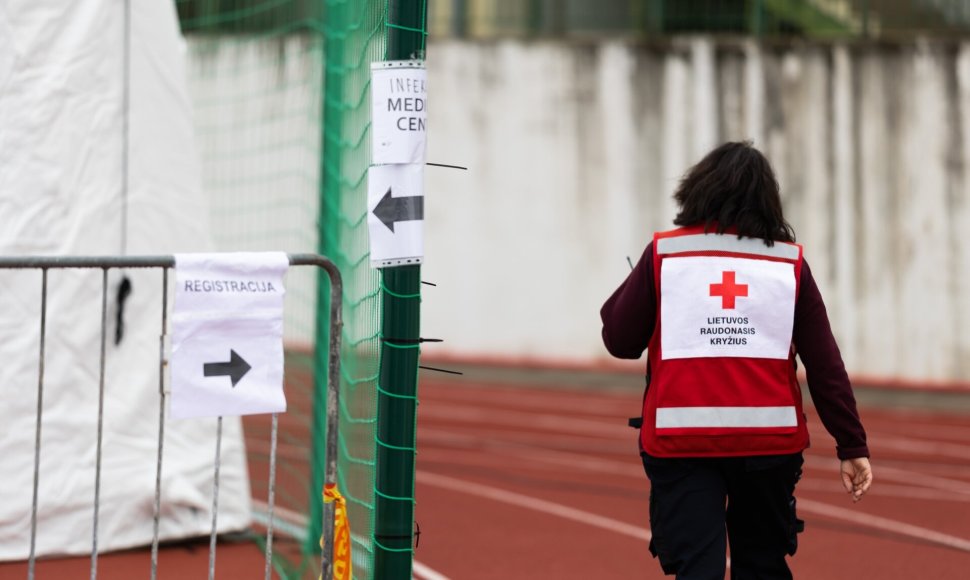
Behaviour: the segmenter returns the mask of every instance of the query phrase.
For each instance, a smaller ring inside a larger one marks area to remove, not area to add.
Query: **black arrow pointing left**
[[[390,186],[385,194],[375,207],[373,213],[391,232],[395,231],[394,222],[411,221],[419,221],[424,219],[423,195],[416,196],[392,197],[392,190]]]
[[[230,376],[232,387],[235,387],[239,380],[252,368],[247,362],[233,350],[231,350],[230,362],[223,362],[205,363],[203,371],[205,377],[220,376]]]

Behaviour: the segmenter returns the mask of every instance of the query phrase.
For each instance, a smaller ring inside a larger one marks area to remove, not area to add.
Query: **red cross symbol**
[[[736,297],[748,297],[748,284],[736,284],[736,273],[733,271],[724,271],[722,274],[722,283],[710,284],[710,297],[722,297],[722,309],[735,309]]]

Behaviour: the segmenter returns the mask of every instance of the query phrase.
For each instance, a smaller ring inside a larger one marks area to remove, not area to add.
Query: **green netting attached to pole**
[[[385,58],[387,6],[384,0],[174,0],[188,45],[188,77],[205,191],[209,198],[216,249],[223,251],[268,250],[323,253],[337,264],[344,278],[338,488],[348,501],[355,579],[374,578],[373,528],[376,414],[380,348],[381,303],[380,276],[369,266],[366,215],[366,177],[370,159],[370,62]],[[288,413],[281,415],[277,492],[279,539],[274,542],[277,572],[284,578],[316,578],[319,571],[324,456],[326,361],[329,311],[327,278],[306,270],[288,273],[285,330]],[[265,517],[265,507],[267,450],[251,442],[268,440],[269,420],[244,418],[256,521]]]
[[[378,338],[381,318],[380,277],[370,266],[367,224],[367,172],[371,159],[370,126],[370,62],[383,59],[386,15],[384,3],[378,0],[326,0],[325,5],[325,61],[321,181],[321,251],[336,261],[346,280],[343,341],[338,486],[347,499],[352,539],[354,579],[379,578],[374,572],[373,522],[375,459],[374,450],[380,346]],[[319,526],[321,506],[316,502],[310,515],[314,526]],[[314,473],[313,485],[319,490],[322,486],[321,469]],[[320,337],[326,330],[326,317],[319,317]],[[326,349],[318,349],[318,362],[326,361]],[[308,542],[320,536],[318,527],[312,529]]]

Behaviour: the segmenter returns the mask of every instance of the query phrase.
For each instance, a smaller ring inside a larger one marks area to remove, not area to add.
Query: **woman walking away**
[[[802,522],[796,518],[794,491],[809,440],[797,376],[796,354],[804,364],[810,394],[824,426],[835,439],[843,485],[853,501],[859,501],[871,486],[872,478],[865,432],[858,414],[852,389],[818,289],[791,227],[783,217],[777,180],[767,159],[749,143],[732,142],[717,147],[686,173],[674,196],[679,208],[674,230],[654,234],[636,267],[601,308],[604,344],[613,357],[637,359],[647,350],[647,379],[639,441],[642,462],[651,484],[649,516],[653,537],[649,547],[666,574],[682,580],[724,579],[726,549],[730,545],[731,579],[792,579],[785,555],[794,555]]]

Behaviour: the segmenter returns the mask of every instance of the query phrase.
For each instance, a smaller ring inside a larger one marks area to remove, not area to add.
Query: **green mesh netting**
[[[353,544],[354,578],[373,578],[372,526],[374,471],[374,443],[379,346],[378,336],[381,314],[379,279],[378,272],[370,268],[367,223],[367,170],[370,164],[370,62],[383,58],[385,34],[383,1],[327,0],[325,4],[326,20],[325,28],[326,50],[323,148],[323,221],[321,251],[337,263],[344,277],[344,328],[341,358],[341,398],[338,467],[338,486],[347,498]],[[312,514],[313,522],[320,522],[318,504]]]
[[[339,266],[344,280],[343,333],[338,486],[348,501],[354,553],[354,578],[371,579],[373,566],[372,523],[374,488],[374,436],[381,308],[379,275],[369,267],[366,215],[366,174],[370,159],[369,62],[384,58],[386,4],[384,0],[175,0],[188,48],[188,74],[204,187],[210,200],[214,240],[218,251],[271,250],[324,253]],[[288,274],[285,329],[287,414],[280,415],[276,511],[275,568],[282,577],[318,577],[323,457],[324,409],[319,405],[325,385],[329,286],[326,277],[310,268],[292,268]],[[256,520],[266,517],[270,418],[256,416],[244,420]]]

